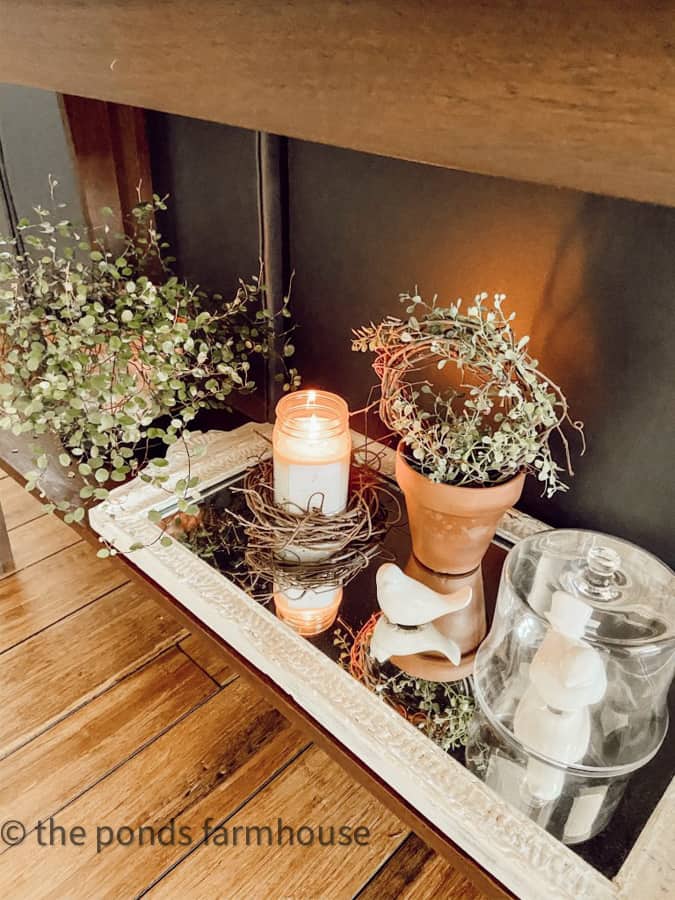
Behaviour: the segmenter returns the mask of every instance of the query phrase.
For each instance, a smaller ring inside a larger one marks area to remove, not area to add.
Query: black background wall
[[[0,84],[0,133],[5,173],[11,187],[11,198],[18,218],[31,216],[33,206],[40,204],[46,206],[50,203],[49,174],[59,182],[56,190],[56,200],[67,204],[67,214],[76,219],[81,216],[81,206],[72,159],[63,127],[57,96],[53,93],[31,88]],[[6,207],[0,214],[6,216]]]
[[[157,112],[147,112],[147,121],[154,191],[162,196],[169,195],[168,210],[158,221],[158,226],[170,244],[176,272],[191,283],[230,299],[235,295],[240,277],[246,280],[258,274],[261,251],[259,233],[258,167],[256,157],[256,136],[254,132]],[[265,419],[265,390],[246,396],[233,395],[232,404],[254,419]],[[227,427],[232,420],[218,411],[205,418],[203,413],[198,421],[205,427]],[[265,386],[265,373],[263,365],[255,365],[252,371],[256,384]]]
[[[440,169],[296,141],[288,141],[288,184],[278,186],[286,202],[277,233],[295,271],[292,304],[297,324],[297,361],[306,382],[345,394],[353,409],[364,405],[374,380],[368,357],[350,352],[351,328],[400,310],[397,294],[418,285],[421,292],[448,300],[482,291],[507,293],[518,333],[531,335],[531,345],[544,370],[566,390],[573,415],[585,421],[589,451],[576,461],[570,492],[543,501],[536,482],[529,483],[520,506],[554,525],[594,528],[631,539],[673,563],[675,534],[672,464],[674,438],[675,210]],[[177,252],[179,273],[209,288],[231,294],[238,278],[256,272],[261,251],[259,173],[254,132],[151,112],[148,116],[155,190],[172,195],[170,215],[160,224]],[[0,136],[20,216],[34,202],[44,200],[48,171],[60,177],[67,200],[76,193],[54,95],[16,88],[0,89]]]
[[[169,194],[170,211],[161,223],[175,255],[177,271],[191,282],[228,296],[233,294],[239,277],[247,278],[258,273],[259,252],[256,147],[256,136],[254,132],[161,113],[148,112],[147,123],[150,142],[154,191],[162,195]]]
[[[587,455],[577,459],[569,493],[542,500],[538,483],[530,478],[520,507],[554,525],[598,529],[629,538],[672,562],[675,542],[673,475],[675,287],[675,210],[436,168],[295,141],[289,147],[291,260],[296,270],[292,308],[300,326],[298,363],[306,381],[342,392],[354,409],[363,407],[374,379],[368,355],[349,353],[351,327],[401,311],[397,293],[419,286],[424,294],[450,300],[482,291],[507,293],[518,333],[531,335],[531,349],[546,372],[566,390],[573,416],[586,422]]]

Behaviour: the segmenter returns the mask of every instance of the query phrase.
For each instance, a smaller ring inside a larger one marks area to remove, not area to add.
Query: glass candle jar
[[[652,555],[627,542],[595,532],[563,530],[540,533],[520,542],[510,551],[503,570],[492,627],[475,660],[474,679],[477,713],[471,727],[466,753],[468,767],[511,802],[564,842],[576,843],[594,836],[606,825],[620,799],[629,775],[651,760],[663,742],[668,726],[667,694],[675,669],[674,579],[671,570]]]
[[[305,390],[286,395],[277,404],[273,440],[274,492],[275,503],[299,514],[316,507],[327,515],[343,512],[347,506],[351,448],[348,406],[340,396],[319,390]]]
[[[338,395],[318,390],[306,390],[287,395],[278,402],[273,436],[274,501],[297,516],[316,508],[328,516],[342,513],[347,506],[351,451],[348,406]],[[275,585],[274,598],[277,615],[302,636],[314,636],[328,629],[334,623],[342,598],[342,585],[327,582],[309,590]],[[329,557],[334,550],[334,545],[329,543],[310,549],[293,543],[279,555],[290,563],[318,562]]]

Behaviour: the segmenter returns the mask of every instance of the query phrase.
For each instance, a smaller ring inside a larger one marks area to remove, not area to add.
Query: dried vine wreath
[[[271,461],[267,460],[248,470],[243,485],[232,489],[245,497],[247,510],[243,512],[228,510],[228,515],[241,527],[246,539],[244,554],[245,565],[253,582],[252,589],[261,581],[286,588],[317,589],[327,585],[346,585],[376,557],[383,552],[382,542],[389,529],[400,520],[401,510],[396,494],[385,477],[377,470],[378,456],[367,452],[365,459],[360,450],[354,455],[350,472],[349,498],[346,510],[341,514],[326,515],[318,508],[289,511],[275,504]]]
[[[543,482],[547,496],[567,487],[560,479],[561,468],[553,458],[549,442],[554,431],[561,437],[568,474],[573,474],[568,441],[561,426],[569,423],[583,438],[582,423],[571,421],[564,392],[538,369],[539,363],[527,353],[528,336],[517,340],[510,325],[516,313],[505,314],[502,308],[505,294],[495,294],[492,306],[486,304],[487,294],[478,294],[466,313],[461,312],[461,299],[448,307],[436,306],[436,296],[429,305],[419,295],[401,294],[400,301],[408,303],[408,320],[388,316],[383,322],[354,330],[353,350],[375,352],[374,369],[381,382],[379,415],[388,428],[400,435],[409,449],[409,460],[433,482],[469,486],[486,486],[505,482],[523,470],[534,474]],[[429,369],[441,370],[450,362],[459,372],[458,384],[440,387],[427,379]]]
[[[381,612],[372,615],[356,635],[343,620],[339,620],[340,627],[333,641],[340,651],[340,664],[357,680],[380,697],[445,751],[456,750],[466,744],[469,727],[475,707],[470,678],[454,683],[439,683],[411,676],[388,663],[380,664],[371,656],[369,649],[373,631]]]

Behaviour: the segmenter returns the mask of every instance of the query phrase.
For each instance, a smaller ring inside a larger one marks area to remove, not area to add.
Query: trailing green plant
[[[485,292],[476,296],[472,305],[463,313],[461,299],[447,307],[438,305],[436,297],[428,304],[417,294],[400,294],[400,300],[407,304],[408,319],[389,317],[383,321],[354,331],[353,350],[375,353],[373,367],[382,384],[378,411],[386,426],[402,437],[412,464],[433,482],[469,486],[487,486],[506,481],[522,471],[533,473],[544,485],[546,496],[567,488],[560,476],[562,469],[553,458],[550,441],[554,431],[560,436],[569,474],[573,474],[568,441],[562,426],[569,423],[581,436],[583,453],[583,425],[569,418],[566,398],[560,388],[539,370],[539,362],[528,354],[529,336],[517,338],[512,330],[513,312],[507,315],[503,309],[504,294],[495,294],[491,305]],[[448,364],[456,369],[455,380],[445,384],[443,375],[431,382],[429,372],[443,370]]]
[[[250,392],[256,387],[250,371],[253,359],[278,354],[284,359],[294,353],[286,332],[281,334],[274,316],[265,308],[262,275],[240,282],[232,299],[191,286],[171,273],[168,247],[155,227],[155,214],[166,209],[165,199],[155,195],[151,202],[140,204],[133,212],[132,236],[112,236],[107,226],[89,235],[54,210],[36,207],[37,221],[20,220],[17,237],[0,239],[0,427],[33,438],[35,469],[28,474],[28,489],[38,488],[50,461],[45,436],[56,436],[61,446],[58,462],[65,473],[78,481],[79,497],[49,505],[64,512],[66,521],[80,522],[89,503],[106,499],[111,487],[136,475],[168,490],[164,450],[182,439],[200,409],[225,406],[232,392]],[[189,477],[175,484],[179,511],[193,513],[197,479]],[[284,390],[293,389],[300,382],[296,370],[283,367]],[[287,297],[280,315],[288,316]]]

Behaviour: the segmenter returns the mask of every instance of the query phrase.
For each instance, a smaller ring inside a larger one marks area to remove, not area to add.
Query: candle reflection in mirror
[[[292,587],[279,588],[275,587],[274,596],[275,609],[278,617],[287,623],[301,636],[309,637],[318,635],[330,628],[336,619],[343,595],[343,587],[336,585],[329,585],[314,589],[307,589]]]

